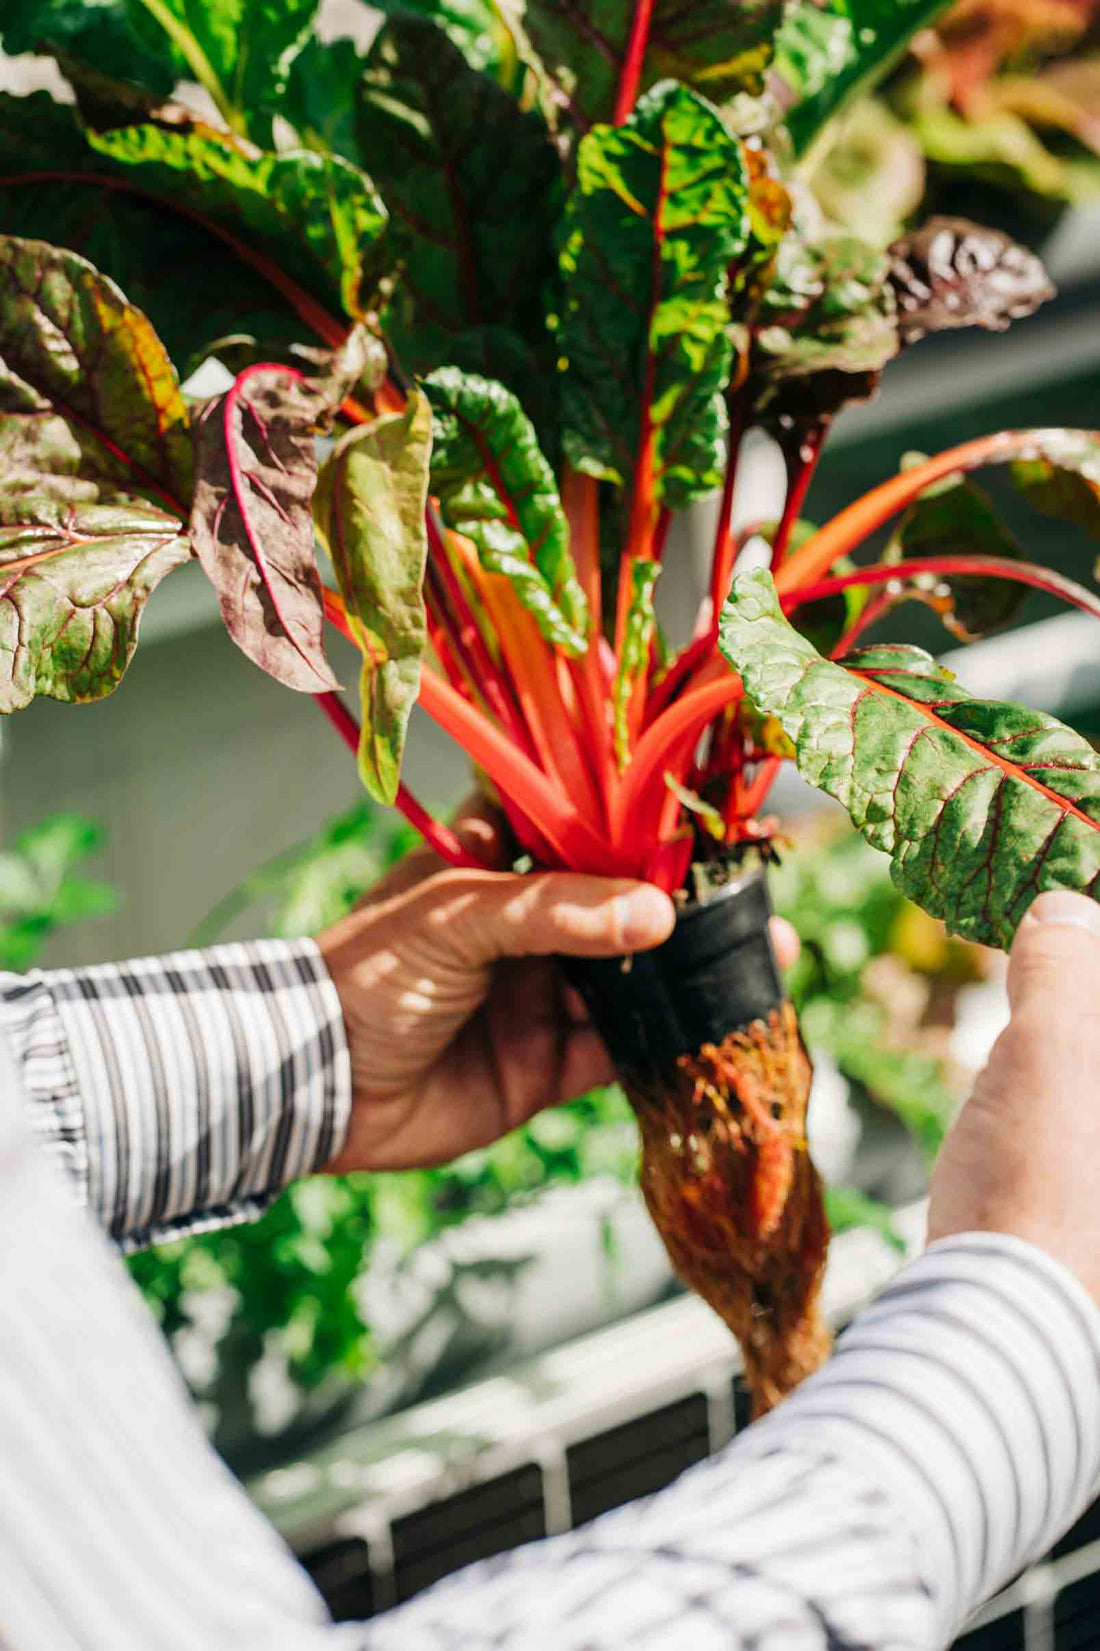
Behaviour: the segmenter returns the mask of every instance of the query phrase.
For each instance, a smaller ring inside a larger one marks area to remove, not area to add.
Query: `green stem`
[[[206,90],[231,131],[242,138],[248,135],[243,114],[229,99],[209,60],[193,34],[172,12],[163,0],[139,0],[167,34],[184,58],[199,84]]]

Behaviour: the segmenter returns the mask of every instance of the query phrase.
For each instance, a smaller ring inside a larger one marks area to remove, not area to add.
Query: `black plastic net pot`
[[[818,1304],[828,1238],[821,1185],[806,1148],[806,1111],[812,1073],[791,1004],[786,1000],[767,931],[771,908],[763,873],[754,873],[714,889],[707,900],[685,905],[668,940],[649,952],[613,959],[563,959],[566,976],[579,991],[611,1054],[639,1122],[642,1139],[640,1180],[646,1203],[679,1277],[716,1310],[741,1342],[758,1415],[769,1408],[823,1361],[831,1344]]]

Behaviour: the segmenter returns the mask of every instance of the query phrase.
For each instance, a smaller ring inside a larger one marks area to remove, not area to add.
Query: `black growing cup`
[[[744,1028],[779,1007],[785,997],[767,929],[772,910],[765,876],[759,872],[718,888],[704,903],[693,902],[681,909],[671,936],[657,948],[629,956],[601,959],[568,957],[560,959],[567,979],[580,992],[618,1070],[626,1076],[663,1079],[671,1073],[679,1056],[698,1052],[704,1043],[720,1044],[730,1032]]]

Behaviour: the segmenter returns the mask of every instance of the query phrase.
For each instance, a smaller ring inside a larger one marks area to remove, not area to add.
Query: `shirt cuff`
[[[1039,1249],[1007,1235],[976,1231],[941,1240],[904,1270],[840,1338],[833,1359],[744,1440],[747,1455],[781,1445],[831,1454],[887,1492],[899,1528],[909,1533],[916,1568],[934,1608],[942,1643],[949,1642],[975,1607],[1049,1549],[1100,1492],[1100,1310],[1074,1275]]]
[[[351,1103],[351,1072],[339,997],[314,941],[254,941],[84,969],[0,976],[0,1016],[17,1064],[36,1132],[56,1151],[75,1184],[77,1196],[127,1252],[256,1215],[291,1181],[322,1168],[344,1145]]]

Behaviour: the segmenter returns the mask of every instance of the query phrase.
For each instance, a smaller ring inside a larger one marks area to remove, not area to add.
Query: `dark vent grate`
[[[302,1563],[324,1598],[334,1619],[339,1622],[364,1620],[374,1613],[375,1603],[368,1545],[357,1537],[331,1543],[302,1556]]]
[[[392,1530],[396,1599],[402,1603],[432,1583],[478,1559],[486,1558],[547,1534],[541,1469],[532,1464],[433,1504],[394,1522]]]
[[[580,1525],[602,1513],[667,1486],[689,1466],[704,1459],[709,1453],[708,1405],[704,1397],[697,1394],[572,1447],[566,1452],[573,1524]]]
[[[1054,1603],[1055,1651],[1095,1651],[1100,1644],[1100,1576],[1095,1573],[1067,1586],[1059,1593]]]
[[[965,1634],[954,1643],[954,1651],[1026,1651],[1024,1616],[1022,1611],[1015,1611],[1008,1616]]]

